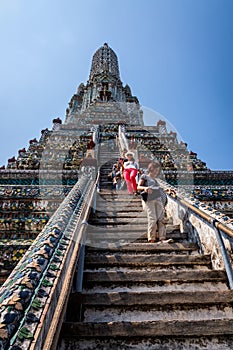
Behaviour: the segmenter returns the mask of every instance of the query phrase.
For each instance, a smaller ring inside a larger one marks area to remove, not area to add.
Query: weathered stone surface
[[[233,319],[225,320],[215,319],[217,320],[194,320],[190,321],[182,320],[169,321],[165,320],[141,322],[99,322],[83,323],[79,322],[75,323],[64,322],[62,332],[67,337],[98,337],[96,338],[105,337],[145,337],[168,336],[176,335],[177,336],[199,336],[202,334],[209,336],[225,334],[233,335]]]
[[[213,291],[179,291],[163,292],[159,291],[135,292],[109,292],[107,293],[103,291],[102,292],[84,293],[83,294],[77,293],[71,294],[71,303],[79,303],[90,306],[111,305],[111,306],[122,305],[128,306],[135,305],[176,305],[174,304],[189,305],[193,304],[197,305],[218,304],[222,303],[224,304],[233,303],[233,291],[223,291],[219,292]]]
[[[131,349],[138,350],[233,350],[233,337],[229,335],[225,336],[217,337],[191,337],[187,338],[183,337],[154,337],[132,339],[118,337],[98,338],[93,339],[89,338],[80,338],[64,339],[61,345],[61,350],[66,349],[71,350],[75,349],[82,350],[92,349],[90,350],[106,350],[110,349],[115,350],[133,350]]]
[[[200,281],[206,282],[204,281],[226,281],[226,273],[223,271],[211,271],[193,270],[189,271],[185,270],[184,271],[158,270],[156,271],[152,270],[148,271],[144,270],[134,270],[130,271],[129,269],[123,271],[119,270],[115,271],[84,271],[84,278],[86,283],[90,282],[94,283],[106,282],[104,283],[125,282],[131,283],[135,282],[139,283],[152,282],[162,282],[166,283],[171,282],[183,282],[187,281],[191,282]]]
[[[95,254],[87,253],[85,259],[85,266],[89,268],[91,267],[95,268],[99,266],[103,267],[104,266],[159,266],[184,265],[182,266],[199,265],[206,265],[210,266],[210,256],[208,255],[203,256],[199,255],[182,255],[162,254],[158,255],[152,254],[153,255],[143,254],[128,254],[124,253],[120,254],[119,253],[113,254]]]
[[[185,251],[189,252],[194,251],[198,248],[197,247],[195,243],[186,243],[188,242],[180,243],[160,243],[162,244],[154,243],[136,243],[132,243],[123,245],[107,243],[107,244],[98,248],[92,247],[88,247],[89,251],[102,251],[109,252],[107,251],[116,252],[122,251],[127,252],[164,252],[162,251],[171,252],[180,252]]]

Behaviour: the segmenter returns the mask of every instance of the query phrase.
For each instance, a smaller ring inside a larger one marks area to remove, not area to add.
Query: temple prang
[[[48,220],[50,216],[77,181],[81,163],[87,152],[88,144],[92,138],[94,129],[99,127],[108,130],[107,138],[115,137],[118,131],[118,125],[125,125],[126,136],[130,143],[143,144],[146,150],[137,152],[142,165],[147,155],[156,157],[161,162],[167,182],[171,185],[180,186],[191,180],[194,186],[193,192],[197,201],[201,200],[231,216],[233,211],[232,196],[233,173],[229,171],[212,171],[207,168],[206,163],[200,160],[195,152],[189,151],[186,143],[177,141],[176,131],[168,131],[164,120],[158,120],[156,126],[144,126],[143,115],[138,99],[132,95],[129,85],[123,86],[120,76],[117,54],[106,43],[93,54],[89,78],[86,84],[81,83],[69,103],[64,124],[59,116],[52,120],[52,128],[41,130],[41,139],[31,138],[28,146],[18,150],[18,155],[9,158],[7,166],[2,166],[0,172],[1,196],[0,207],[1,211],[0,224],[0,239],[10,241],[6,244],[12,247],[7,254],[2,252],[1,263],[2,268],[1,275],[2,281],[20,259],[25,249],[20,247],[17,251],[17,256],[12,253],[15,249],[15,238],[22,239],[22,246],[34,239]],[[5,250],[5,242],[2,246]]]
[[[79,86],[76,94],[74,94],[69,103],[69,108],[66,115],[66,124],[72,123],[76,124],[85,123],[94,123],[99,124],[101,119],[105,123],[115,123],[117,119],[119,123],[125,123],[135,125],[143,125],[142,112],[137,97],[132,95],[129,85],[123,86],[120,76],[117,57],[114,51],[105,43],[93,56],[89,78],[86,84],[82,83]],[[106,119],[106,110],[111,108],[111,113]]]
[[[0,315],[0,348],[16,350],[23,349],[95,349],[99,348],[130,349],[136,344],[138,349],[167,348],[186,350],[199,346],[200,350],[208,348],[213,350],[233,348],[233,294],[232,250],[233,228],[233,171],[212,171],[185,142],[180,140],[176,130],[171,129],[162,117],[150,126],[144,125],[143,110],[137,97],[132,94],[130,86],[121,82],[117,54],[105,43],[93,55],[88,81],[80,84],[68,104],[64,118],[57,116],[53,118],[51,127],[43,129],[39,139],[33,138],[0,168]],[[132,151],[139,164],[140,174],[145,173],[149,162],[156,160],[160,162],[162,171],[159,181],[167,196],[166,215],[165,220],[168,238],[172,239],[173,243],[149,244],[146,240],[147,219],[143,210],[140,194],[129,196],[123,185],[119,190],[113,180],[113,166],[128,150]]]

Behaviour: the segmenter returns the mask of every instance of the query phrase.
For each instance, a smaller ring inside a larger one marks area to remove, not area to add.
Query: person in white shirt
[[[128,160],[124,162],[124,169],[123,173],[125,181],[126,181],[128,193],[132,194],[136,194],[137,190],[137,188],[136,177],[138,172],[139,166],[137,162],[135,161],[133,152],[128,151],[125,155],[127,159]]]
[[[160,188],[159,184],[156,179],[161,171],[161,166],[159,162],[155,161],[148,164],[148,174],[143,174],[140,179],[138,186],[138,190],[144,191],[144,194],[148,194],[146,195],[143,201],[143,209],[146,211],[148,220],[148,242],[153,243],[158,241],[161,243],[170,243],[174,240],[170,239],[166,239],[166,229],[164,223],[164,206],[161,195]]]

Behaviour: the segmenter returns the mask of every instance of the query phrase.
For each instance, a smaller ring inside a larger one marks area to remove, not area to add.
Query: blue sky
[[[137,96],[141,104],[160,113],[173,125],[191,150],[197,152],[199,157],[212,169],[233,169],[232,145],[233,115],[233,0],[120,0],[116,1],[98,0],[37,0],[0,0],[0,36],[1,44],[0,67],[0,107],[1,119],[0,164],[6,164],[7,159],[17,154],[18,149],[28,146],[28,141],[35,137],[39,138],[41,129],[52,126],[52,118],[59,116],[64,120],[65,111],[68,103],[80,82],[87,82],[93,53],[106,41],[118,56],[122,81],[129,84],[133,94]]]

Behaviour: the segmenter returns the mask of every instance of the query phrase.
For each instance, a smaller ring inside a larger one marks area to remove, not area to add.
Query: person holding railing
[[[147,212],[148,226],[148,233],[147,231],[148,238],[148,242],[153,243],[158,241],[161,243],[172,242],[172,239],[166,240],[166,228],[164,223],[164,219],[165,213],[163,200],[162,196],[162,192],[160,188],[159,184],[156,179],[159,175],[161,171],[161,164],[157,160],[148,164],[148,174],[142,174],[138,184],[138,190],[143,191],[142,195],[143,209]]]

